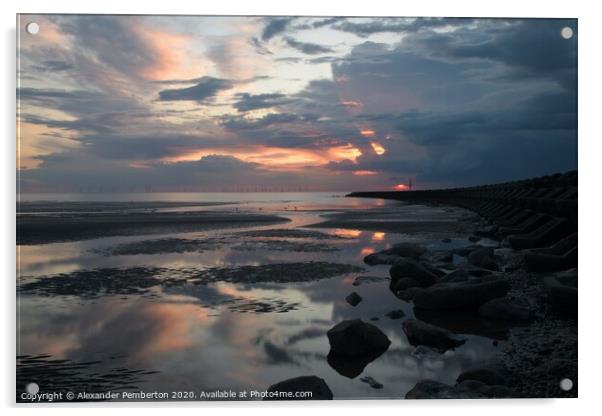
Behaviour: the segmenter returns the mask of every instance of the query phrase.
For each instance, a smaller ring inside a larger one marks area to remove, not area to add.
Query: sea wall
[[[481,186],[446,189],[390,192],[352,192],[348,197],[379,198],[419,203],[431,203],[455,205],[474,211],[487,220],[490,225],[478,231],[482,235],[505,239],[511,247],[519,250],[530,249],[553,248],[558,243],[564,243],[545,254],[565,255],[574,248],[575,260],[570,263],[576,263],[576,256],[578,212],[578,179],[577,170],[552,175],[517,181]]]

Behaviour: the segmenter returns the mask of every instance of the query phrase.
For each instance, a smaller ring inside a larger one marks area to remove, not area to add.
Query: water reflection
[[[86,299],[70,296],[43,297],[27,294],[20,296],[18,354],[49,354],[53,357],[78,361],[98,360],[109,368],[117,363],[127,368],[141,368],[159,372],[145,377],[137,387],[167,391],[182,389],[264,389],[278,381],[312,373],[325,380],[337,398],[402,397],[419,379],[430,378],[451,384],[462,370],[486,359],[497,351],[491,341],[505,336],[467,319],[425,316],[417,313],[417,317],[464,334],[469,341],[457,350],[435,355],[421,352],[409,345],[401,327],[402,319],[390,319],[385,314],[402,308],[407,319],[416,316],[412,305],[398,299],[388,290],[388,280],[368,279],[354,287],[357,273],[346,273],[335,277],[299,283],[260,283],[252,284],[217,282],[201,285],[191,284],[151,288],[155,297],[145,297],[132,294],[109,295]],[[263,247],[250,251],[232,250],[228,243],[211,250],[196,252],[104,256],[93,251],[126,243],[161,238],[166,236],[113,237],[69,243],[20,247],[20,274],[41,277],[83,269],[149,267],[177,269],[319,261],[347,264],[367,268],[365,276],[388,277],[388,266],[367,267],[362,260],[364,256],[406,239],[400,234],[340,229],[319,229],[335,239],[298,236],[287,240],[326,243],[338,251],[301,252],[279,251]],[[380,356],[358,363],[342,362],[331,357],[326,331],[342,320],[359,318],[370,322],[380,328],[392,342],[388,350]],[[293,221],[285,225],[232,229],[221,232],[180,233],[169,236],[186,239],[220,237],[253,243],[257,239],[280,239],[284,237],[256,237],[240,234],[245,231],[296,227],[316,222],[320,213],[302,211],[287,214]],[[355,307],[348,305],[344,297],[355,290],[364,300]],[[382,389],[374,389],[359,379],[368,375],[384,385]],[[440,241],[418,241],[435,247]],[[296,205],[308,210],[312,203]]]

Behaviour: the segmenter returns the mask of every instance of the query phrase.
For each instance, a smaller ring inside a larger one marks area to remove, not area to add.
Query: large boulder
[[[383,353],[373,353],[356,357],[350,357],[334,353],[332,349],[327,356],[327,363],[339,374],[348,378],[353,379],[363,373],[366,366],[380,356]]]
[[[481,268],[492,270],[498,270],[499,268],[495,260],[493,248],[489,247],[482,247],[471,252],[468,256],[468,262],[471,264]]]
[[[479,311],[480,316],[489,320],[511,322],[530,322],[534,317],[534,313],[532,309],[527,306],[507,297],[500,297],[489,301],[480,306]]]
[[[402,257],[416,259],[420,258],[427,250],[426,248],[417,244],[409,243],[398,243],[388,249],[382,251],[381,253],[391,255],[401,256]]]
[[[461,282],[469,281],[470,276],[468,270],[465,268],[461,267],[448,273],[439,280],[440,283]]]
[[[450,263],[453,261],[453,255],[452,251],[433,251],[426,253],[422,256],[421,260],[425,261],[425,260],[433,264],[437,264]]]
[[[270,386],[268,389],[268,394],[264,400],[333,400],[333,393],[323,379],[316,376],[302,376],[285,380]],[[295,394],[300,392],[311,392],[311,397],[295,397]]]
[[[332,352],[338,355],[349,357],[359,357],[369,355],[376,353],[381,354],[388,349],[391,342],[385,334],[377,327],[371,324],[356,319],[354,320],[347,320],[339,323],[329,330],[327,334]]]
[[[364,263],[372,266],[385,264],[392,265],[399,261],[401,257],[396,255],[384,254],[380,252],[370,254],[363,259]]]
[[[390,289],[395,293],[402,291],[405,291],[411,288],[415,288],[421,286],[419,282],[413,278],[407,277],[403,277],[405,278],[393,279],[390,282]]]
[[[427,288],[414,289],[413,298],[415,306],[419,308],[436,310],[447,309],[466,309],[477,308],[488,301],[492,299],[505,296],[510,289],[510,285],[507,280],[500,278],[481,281],[477,280],[473,281],[446,283],[440,283]]]
[[[437,280],[437,276],[426,268],[423,265],[416,261],[411,259],[402,259],[391,267],[390,271],[391,281],[390,287],[394,292],[398,290],[403,290],[402,288],[398,288],[397,284],[400,279],[408,278],[418,282],[418,286],[425,287],[435,284]]]
[[[453,349],[462,345],[467,341],[457,337],[449,331],[414,319],[409,319],[402,322],[402,327],[411,345],[416,346],[425,345],[440,352],[444,352],[449,349]]]

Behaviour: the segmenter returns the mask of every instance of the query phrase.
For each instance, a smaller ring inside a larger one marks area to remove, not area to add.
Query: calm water
[[[313,374],[324,378],[337,398],[402,397],[418,380],[426,378],[452,383],[462,370],[486,359],[497,351],[492,340],[500,334],[489,334],[477,321],[459,329],[469,340],[464,346],[444,354],[419,354],[408,342],[401,328],[401,320],[390,320],[385,313],[402,308],[408,317],[414,317],[412,305],[398,299],[389,291],[387,280],[353,286],[354,280],[361,272],[310,282],[289,284],[267,283],[250,285],[221,282],[205,285],[158,286],[151,288],[152,296],[131,294],[83,297],[76,294],[47,296],[21,294],[18,303],[18,355],[48,354],[51,359],[66,359],[78,362],[95,362],[88,371],[102,374],[120,368],[156,371],[140,378],[135,386],[148,391],[193,391],[217,389],[262,390],[279,381],[293,377]],[[332,239],[264,238],[258,239],[327,244],[333,251],[304,252],[284,251],[260,244],[249,250],[236,250],[228,243],[202,252],[104,256],[102,250],[124,243],[165,238],[223,238],[231,242],[252,244],[259,238],[236,235],[245,230],[296,228],[319,222],[322,215],[339,210],[374,209],[399,211],[400,217],[418,209],[385,201],[342,198],[342,194],[283,193],[279,194],[170,194],[104,195],[22,195],[21,201],[153,201],[224,202],[224,205],[189,209],[234,210],[273,213],[292,219],[288,223],[257,227],[229,228],[225,230],[164,235],[101,238],[83,241],[19,247],[19,270],[25,281],[73,271],[105,267],[128,268],[138,266],[178,269],[318,261],[356,265],[365,268],[367,276],[388,277],[388,266],[369,267],[362,263],[363,256],[402,241],[426,243],[431,249],[443,249],[439,239],[348,229],[322,229],[318,231],[345,238]],[[326,362],[329,346],[325,332],[340,321],[356,318],[373,323],[386,333],[392,343],[387,352],[366,366],[362,374],[352,379],[341,375]],[[356,290],[364,300],[355,308],[346,303],[344,297]],[[259,302],[284,306],[272,311],[258,311],[248,307]],[[374,389],[359,379],[369,375],[384,385],[383,389]],[[423,207],[419,210],[426,216],[439,209]],[[452,246],[468,244],[465,239],[455,239]],[[490,336],[473,335],[481,332]]]

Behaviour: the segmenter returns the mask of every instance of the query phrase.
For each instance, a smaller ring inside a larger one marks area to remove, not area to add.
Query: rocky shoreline
[[[527,398],[578,397],[577,356],[577,172],[569,172],[541,178],[481,187],[434,191],[354,193],[349,196],[402,200],[411,203],[449,204],[468,209],[479,215],[472,228],[470,240],[474,245],[457,249],[430,251],[417,244],[402,243],[365,257],[364,262],[369,265],[390,265],[390,290],[401,299],[414,304],[415,319],[406,319],[401,326],[411,345],[439,353],[462,346],[467,341],[460,335],[488,331],[500,331],[507,340],[494,359],[462,372],[453,386],[434,380],[421,380],[404,395],[406,399]],[[353,378],[388,348],[390,341],[376,326],[358,320],[340,322],[328,332],[331,349],[328,359],[330,365],[340,374]],[[346,301],[354,307],[362,298],[351,292]],[[295,378],[285,383],[291,391],[296,391]],[[323,390],[323,380],[316,377],[316,391]],[[478,244],[483,237],[496,244],[486,246]],[[316,398],[328,399],[332,396],[323,394]],[[307,379],[303,379],[302,387],[307,388]]]

